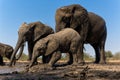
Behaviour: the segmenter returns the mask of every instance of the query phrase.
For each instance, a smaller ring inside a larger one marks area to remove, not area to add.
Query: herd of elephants
[[[68,55],[68,60],[66,63],[67,65],[74,64],[84,64],[84,56],[83,52],[84,44],[88,43],[94,48],[95,52],[95,63],[99,63],[104,64],[106,63],[105,50],[105,44],[107,33],[105,20],[103,18],[92,12],[88,12],[85,8],[78,4],[71,4],[73,5],[69,5],[61,7],[56,10],[55,19],[56,22],[55,27],[55,31],[50,27],[44,24],[39,21],[37,22],[33,22],[28,24],[24,22],[19,29],[18,34],[18,40],[16,44],[15,49],[9,45],[1,43],[0,44],[0,65],[4,65],[3,58],[4,57],[6,57],[11,60],[10,61],[9,66],[15,65],[16,60],[18,60],[21,56],[23,52],[24,48],[24,43],[27,42],[28,44],[28,60],[30,60],[30,62],[28,66],[29,68],[37,64],[37,58],[40,56],[42,56],[42,63],[44,64],[48,64],[48,66],[52,68],[55,64],[61,57],[61,53],[66,53],[67,57]],[[19,50],[19,54],[17,57],[16,55]]]

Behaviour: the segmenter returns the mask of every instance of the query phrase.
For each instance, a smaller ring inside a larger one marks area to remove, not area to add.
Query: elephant
[[[5,63],[3,61],[3,57],[8,57],[6,58],[10,59],[13,51],[13,47],[9,45],[1,43],[0,44],[0,65],[5,65]]]
[[[32,56],[33,48],[35,44],[38,40],[43,38],[49,35],[49,34],[53,34],[54,32],[54,30],[50,27],[46,25],[39,21],[35,22],[33,22],[28,24],[24,22],[19,29],[18,34],[19,38],[18,36],[18,40],[14,51],[11,57],[11,61],[9,65],[10,66],[12,66],[14,58],[17,52],[20,48],[23,43],[27,42],[28,44],[28,51],[29,57],[28,55],[28,60],[31,60]],[[19,56],[23,53],[22,52],[20,52],[18,57],[21,57]],[[45,62],[45,59],[47,58],[43,58],[43,62]],[[44,55],[43,57],[45,57]]]
[[[98,15],[92,12],[88,12],[85,8],[78,4],[71,4],[73,5],[64,6],[60,8],[57,9],[55,17],[56,25],[56,32],[58,32],[65,28],[71,28],[75,30],[80,34],[82,43],[82,49],[81,54],[78,55],[78,57],[81,57],[83,59],[84,58],[80,56],[84,56],[83,52],[83,48],[84,44],[89,44],[94,48],[96,56],[95,61],[95,63],[99,63],[104,64],[106,63],[105,50],[105,45],[107,34],[106,23],[104,19]],[[77,61],[79,62],[77,63],[80,63],[84,60],[80,61],[81,59]],[[67,56],[69,56],[68,54]]]
[[[6,44],[0,43],[0,65],[5,65],[5,63],[3,61],[3,57],[5,57],[9,59],[9,61],[11,57],[14,50],[12,46]],[[19,54],[24,51],[23,50],[24,45],[24,44],[20,46],[22,46],[19,52]],[[15,60],[13,61],[14,66],[15,65],[15,61],[16,59],[17,60],[15,56]],[[47,58],[46,56],[45,58]],[[49,60],[49,57],[48,58]]]
[[[77,60],[77,55],[78,55],[80,51],[79,47],[80,49],[81,40],[80,42],[81,38],[78,32],[73,29],[69,28],[65,28],[67,29],[64,29],[56,33],[48,35],[48,36],[44,38],[39,40],[40,41],[37,41],[33,49],[32,59],[29,65],[29,68],[33,66],[35,61],[38,59],[36,58],[43,55],[48,56],[52,54],[52,56],[50,60],[47,64],[49,65],[47,66],[52,68],[57,61],[61,58],[61,53],[65,52],[69,52],[71,61],[71,64],[77,64],[78,58]]]

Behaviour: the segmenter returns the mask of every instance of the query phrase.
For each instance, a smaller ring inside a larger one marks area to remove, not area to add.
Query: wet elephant
[[[77,54],[79,53],[80,49],[79,49],[81,46],[80,47],[81,43],[81,38],[78,32],[77,33],[74,29],[68,28],[65,29],[56,33],[50,35],[38,41],[35,45],[33,50],[33,54],[31,62],[29,65],[29,67],[32,67],[37,59],[37,57],[41,56],[43,55],[48,56],[52,54],[52,56],[48,64],[48,67],[53,67],[56,62],[61,58],[61,53],[66,52],[68,52],[71,56],[70,55],[71,64],[74,63],[72,64],[77,64],[77,59],[78,61]]]
[[[62,7],[57,9],[55,18],[56,22],[56,32],[57,32],[63,29],[68,27],[71,28],[75,29],[81,36],[82,44],[82,46],[86,43],[88,43],[94,48],[96,55],[95,63],[104,63],[102,64],[106,63],[105,54],[105,43],[107,34],[106,25],[106,24],[103,18],[95,14],[96,13],[89,12],[84,8],[80,5],[76,4],[72,4],[74,5],[70,5]],[[82,49],[82,50],[80,55],[78,56],[83,56],[83,46]],[[81,63],[80,59],[78,62],[79,63]],[[83,60],[83,57],[82,58]]]
[[[23,23],[19,29],[18,34],[18,40],[14,51],[12,55],[10,64],[8,65],[12,66],[13,61],[15,56],[16,56],[16,54],[18,51],[20,47],[23,47],[21,45],[26,42],[28,43],[28,51],[29,57],[28,55],[28,60],[31,60],[32,56],[33,49],[34,45],[38,40],[47,36],[50,34],[54,33],[53,29],[50,27],[40,22],[34,22],[27,24],[28,23]],[[22,53],[23,52],[21,52],[18,57],[20,57]],[[46,58],[44,58],[43,63],[45,59]]]

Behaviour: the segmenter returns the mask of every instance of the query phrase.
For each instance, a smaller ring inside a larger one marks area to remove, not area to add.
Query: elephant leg
[[[73,53],[73,64],[76,65],[78,61],[77,54],[75,53]]]
[[[47,56],[43,55],[42,58],[43,65],[45,63],[49,63],[50,60],[52,56],[52,54],[51,54]]]
[[[46,61],[47,57],[48,56],[43,55],[42,58],[42,62],[43,64],[47,63],[47,59]]]
[[[73,55],[69,53],[66,53],[67,60],[68,60],[66,64],[70,65],[71,64],[73,63]]]
[[[104,47],[105,43],[104,41],[101,41],[100,48],[100,62],[98,63],[105,64],[106,62],[105,51]]]
[[[94,47],[95,53],[95,62],[93,63],[99,63],[100,59],[100,52],[98,44],[92,44],[93,49]]]
[[[33,51],[32,59],[29,65],[29,68],[33,66],[33,64],[34,66],[36,62],[38,57],[40,56],[39,51],[35,51],[34,53]]]
[[[32,42],[28,41],[28,60],[29,62],[32,58],[33,46],[34,46]]]
[[[49,65],[51,66],[49,67],[53,67],[56,62],[61,58],[61,52],[59,51],[55,52],[54,52],[50,61],[48,64]]]
[[[82,64],[84,63],[83,56],[83,44],[79,44],[75,42],[77,41],[72,41],[74,42],[71,42],[70,48],[70,52],[69,53],[73,55],[73,64],[79,63]]]
[[[3,63],[3,58],[0,54],[0,65],[5,65],[4,61]]]
[[[78,64],[84,64],[84,59],[83,48],[83,44],[81,43],[77,51],[77,54]]]

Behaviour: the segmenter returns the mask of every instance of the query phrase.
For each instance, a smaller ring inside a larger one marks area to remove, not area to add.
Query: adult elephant
[[[105,58],[105,50],[104,50],[106,38],[107,35],[106,24],[104,20],[104,19],[97,15],[91,12],[87,12],[87,10],[80,5],[76,4],[72,4],[74,5],[70,5],[62,7],[58,9],[57,9],[55,18],[56,20],[56,32],[57,32],[65,28],[69,27],[74,29],[81,35],[82,39],[82,45],[81,54],[77,56],[82,59],[78,60],[80,61],[77,63],[81,63],[81,61],[80,60],[83,59],[83,47],[84,43],[88,43],[94,48],[96,55],[95,63],[104,63],[102,64],[106,63]]]
[[[12,66],[12,64],[15,58],[13,58],[17,55],[16,54],[20,47],[22,47],[22,44],[26,42],[28,43],[28,51],[29,57],[28,55],[28,60],[31,60],[32,56],[33,49],[34,45],[38,40],[47,36],[50,34],[54,33],[53,29],[46,25],[40,22],[34,22],[27,24],[28,23],[23,23],[19,29],[18,34],[19,38],[18,36],[18,40],[14,51],[11,57],[11,61],[9,65]],[[21,52],[18,57],[17,59],[21,56],[22,52]],[[45,59],[44,57],[43,59]],[[44,60],[43,61],[44,63]]]

